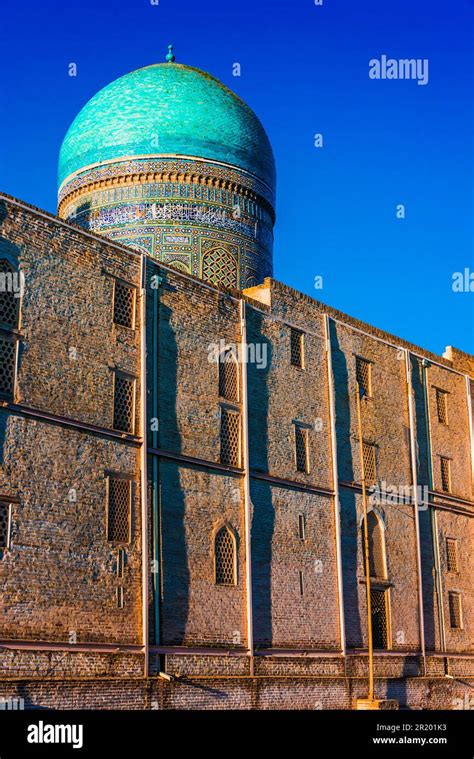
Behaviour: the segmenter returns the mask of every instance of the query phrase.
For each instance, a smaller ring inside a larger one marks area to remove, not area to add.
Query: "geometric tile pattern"
[[[202,263],[202,277],[213,284],[231,288],[237,288],[237,266],[235,261],[229,253],[224,248],[216,248],[209,251],[204,255]]]

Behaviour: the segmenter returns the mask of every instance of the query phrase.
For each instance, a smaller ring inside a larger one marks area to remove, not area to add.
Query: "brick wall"
[[[135,257],[87,236],[74,229],[11,204],[2,204],[0,249],[24,271],[25,285],[21,306],[19,362],[14,406],[5,405],[0,416],[1,446],[0,491],[4,497],[12,497],[11,543],[0,561],[1,601],[0,638],[73,642],[93,641],[135,643],[140,637],[141,571],[140,496],[137,447],[110,433],[113,425],[113,368],[121,368],[139,374],[139,312],[135,332],[112,324],[112,274],[139,285],[139,267]],[[117,546],[106,542],[106,477],[110,471],[128,475],[134,480],[130,543],[126,548],[126,564],[123,581],[116,578]],[[116,586],[124,586],[124,609],[117,609]],[[92,433],[80,424],[84,423],[105,429]],[[54,414],[62,419],[46,419],[43,414]],[[137,418],[139,413],[139,383],[137,389]]]
[[[372,362],[372,395],[361,403],[363,438],[376,446],[377,480],[396,487],[412,485],[405,350],[409,350],[414,399],[417,476],[421,486],[429,483],[430,450],[437,492],[436,457],[451,457],[453,493],[432,495],[430,509],[419,512],[426,644],[428,651],[441,650],[432,530],[436,504],[447,649],[467,656],[451,660],[462,675],[471,674],[473,600],[469,585],[472,568],[472,467],[465,377],[450,370],[468,371],[469,357],[454,350],[440,358],[346,316],[270,279],[246,292],[247,339],[258,359],[247,364],[251,517],[253,628],[256,646],[291,653],[322,652],[318,657],[255,657],[254,673],[262,679],[212,681],[251,674],[247,650],[247,608],[244,479],[243,468],[220,465],[220,417],[225,400],[219,396],[218,363],[207,360],[214,346],[241,343],[238,293],[214,288],[148,261],[147,293],[147,395],[149,462],[149,562],[150,641],[165,647],[166,659],[152,658],[152,669],[163,666],[210,679],[189,682],[135,681],[144,661],[139,653],[88,651],[47,653],[39,643],[75,643],[139,645],[141,641],[142,576],[139,438],[113,432],[113,370],[120,369],[137,377],[137,435],[140,431],[140,311],[137,297],[136,327],[133,331],[112,324],[113,277],[141,286],[139,256],[33,210],[3,200],[0,209],[0,252],[20,264],[27,282],[21,308],[20,353],[16,397],[1,407],[0,494],[12,500],[11,545],[0,558],[1,604],[0,639],[37,641],[39,646],[0,656],[2,678],[15,672],[32,703],[142,709],[154,700],[160,708],[320,708],[349,708],[358,694],[363,694],[366,659],[352,654],[367,645],[365,576],[361,548],[361,473],[357,421],[355,356]],[[397,693],[415,707],[439,708],[462,686],[446,684],[444,659],[430,658],[430,682],[421,680],[416,529],[413,503],[400,501],[374,504],[383,525],[387,573],[383,580],[390,600],[391,654],[376,660],[381,693]],[[111,470],[133,477],[132,535],[123,579],[116,577],[117,548],[106,540],[106,476]],[[339,479],[344,613],[349,657],[341,659],[335,510],[325,319],[328,314],[335,394],[337,460]],[[222,524],[230,528],[236,544],[236,585],[215,584],[214,537]],[[308,472],[295,471],[295,422],[304,425],[308,436]],[[464,626],[458,631],[449,628],[448,591],[462,593]],[[304,368],[290,365],[291,328],[304,331]],[[437,423],[434,387],[448,391],[449,425]],[[447,572],[445,537],[458,538],[459,570]],[[428,433],[420,360],[425,359],[431,428]],[[124,586],[124,609],[117,608],[116,587]],[[52,668],[62,682],[45,680],[47,668]],[[304,517],[304,537],[300,535],[299,516]],[[153,275],[161,277],[158,289],[152,286]],[[242,394],[234,406],[242,414]],[[213,649],[230,655],[211,656]],[[153,623],[157,605],[159,628]]]

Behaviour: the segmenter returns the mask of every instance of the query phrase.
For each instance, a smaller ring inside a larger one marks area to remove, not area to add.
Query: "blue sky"
[[[62,138],[79,109],[101,87],[130,70],[164,59],[168,42],[174,43],[177,60],[207,70],[237,92],[258,113],[274,147],[278,176],[274,277],[343,311],[440,354],[448,343],[474,353],[473,293],[452,291],[453,272],[474,269],[472,211],[473,150],[472,7],[468,0],[433,3],[426,0],[360,0],[324,0],[320,7],[311,0],[240,0],[234,3],[211,0],[127,0],[83,0],[79,3],[26,0],[19,4],[8,3],[2,11],[0,138],[0,189],[55,213],[57,157]],[[422,87],[412,80],[373,80],[368,77],[370,59],[381,57],[428,59],[429,83]],[[68,64],[77,63],[78,77],[68,77]],[[405,219],[396,219],[397,204],[405,205]],[[314,147],[314,134],[323,134],[323,148]],[[241,77],[232,76],[234,62],[241,63]],[[315,276],[323,276],[323,289],[314,289]]]

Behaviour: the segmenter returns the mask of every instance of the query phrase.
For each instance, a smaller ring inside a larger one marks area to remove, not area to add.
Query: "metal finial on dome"
[[[168,53],[166,56],[166,61],[169,63],[171,63],[175,61],[175,57],[172,51],[173,51],[173,45],[169,44],[171,45],[168,45]]]

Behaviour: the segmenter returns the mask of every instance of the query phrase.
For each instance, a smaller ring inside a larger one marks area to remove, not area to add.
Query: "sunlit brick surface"
[[[143,678],[142,626],[142,515],[139,441],[114,428],[114,375],[136,378],[136,420],[141,415],[140,308],[134,331],[114,323],[114,281],[127,281],[140,288],[140,256],[77,229],[5,201],[0,232],[13,260],[20,261],[26,272],[15,404],[2,405],[0,495],[11,508],[11,544],[0,552],[1,640],[11,640],[13,648],[2,648],[0,690],[11,696],[20,677],[32,705],[83,708],[316,708],[348,708],[366,693],[367,657],[366,591],[361,533],[363,511],[356,392],[358,355],[371,362],[371,397],[361,403],[363,438],[376,446],[377,482],[398,487],[412,484],[407,387],[403,348],[411,349],[409,367],[413,388],[417,475],[420,486],[428,485],[430,449],[433,478],[430,508],[419,511],[427,669],[424,674],[420,655],[417,550],[413,503],[408,500],[373,503],[383,525],[386,567],[382,578],[382,554],[374,548],[374,590],[385,594],[390,655],[375,654],[378,697],[395,696],[412,708],[452,708],[452,700],[465,694],[458,682],[445,680],[445,655],[455,678],[473,677],[472,489],[466,377],[449,370],[473,371],[472,358],[452,350],[450,358],[437,357],[339,313],[271,279],[245,294],[247,339],[266,360],[247,363],[253,635],[258,650],[251,679],[247,645],[247,555],[243,476],[221,463],[222,411],[240,414],[240,447],[245,416],[232,378],[223,383],[218,362],[209,360],[210,346],[240,345],[239,293],[215,289],[153,262],[147,265],[146,325],[148,472],[148,577],[150,641],[167,648],[165,663],[150,656],[151,678]],[[328,348],[332,358],[341,533],[342,598],[348,656],[341,658],[333,471],[327,361]],[[117,544],[107,541],[107,493],[114,478],[132,491],[128,536],[125,498],[117,498]],[[447,651],[442,655],[431,515],[436,508],[441,585]],[[295,424],[309,432],[308,472],[295,470]],[[291,328],[304,331],[304,372],[291,367]],[[205,676],[205,688],[183,678],[157,682],[157,667],[164,664],[169,672]],[[435,387],[449,391],[449,425],[438,422]],[[232,553],[228,538],[216,546],[215,536],[228,524],[233,540],[233,583],[216,583],[216,575],[230,579]],[[439,457],[450,458],[451,493],[443,493]],[[459,594],[461,627],[450,626],[454,593]],[[453,570],[446,538],[457,541],[457,571]],[[153,274],[162,277],[158,293],[150,287]],[[155,599],[159,604],[160,631],[155,629]],[[330,315],[329,342],[325,340],[325,314]],[[428,359],[423,373],[417,353]],[[19,649],[16,639],[33,645]],[[429,407],[430,441],[425,404]]]

